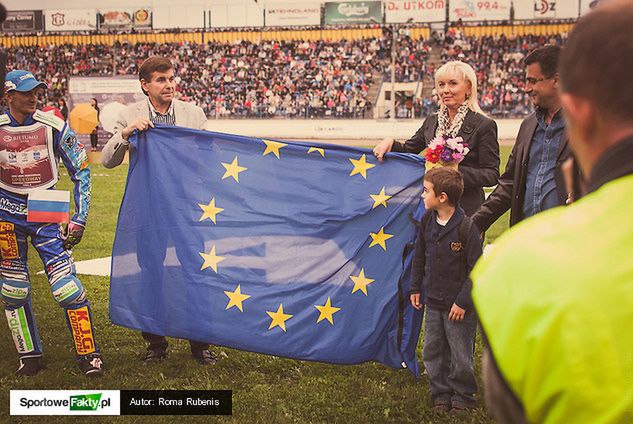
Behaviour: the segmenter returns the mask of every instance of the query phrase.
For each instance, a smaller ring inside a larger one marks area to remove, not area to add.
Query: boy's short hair
[[[151,56],[142,63],[139,69],[139,81],[144,80],[150,83],[153,72],[166,72],[174,68],[173,63],[168,58],[160,56]],[[143,90],[144,94],[148,94]]]
[[[434,195],[439,196],[442,192],[446,194],[448,199],[448,203],[453,206],[457,206],[460,200],[464,190],[464,184],[462,175],[458,170],[447,167],[437,167],[425,172],[424,180],[434,185],[433,186]]]

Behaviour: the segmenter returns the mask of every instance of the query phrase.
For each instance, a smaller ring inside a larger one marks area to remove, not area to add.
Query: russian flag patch
[[[28,194],[27,209],[27,222],[65,223],[69,223],[70,201],[70,192],[62,190],[39,190]]]

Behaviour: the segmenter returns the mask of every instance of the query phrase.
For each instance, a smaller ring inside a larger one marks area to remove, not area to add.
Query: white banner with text
[[[490,21],[507,20],[510,18],[511,0],[451,0],[449,11],[449,19],[453,22],[461,19],[463,21]],[[523,0],[527,2],[530,0]]]
[[[446,13],[446,0],[393,0],[385,2],[386,23],[423,22],[444,22]]]
[[[578,0],[522,0],[520,1],[514,1],[515,19],[520,20],[560,19],[574,19],[579,17],[579,4]]]
[[[96,30],[97,20],[97,9],[49,9],[44,11],[45,17],[45,30],[49,32],[68,31],[92,31]]]
[[[290,3],[270,3],[265,5],[265,26],[313,26],[320,25],[321,15],[321,8],[318,2],[294,2]]]

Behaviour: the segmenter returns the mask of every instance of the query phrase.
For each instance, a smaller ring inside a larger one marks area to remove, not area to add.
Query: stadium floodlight
[[[406,35],[396,23],[392,23],[390,27],[384,26],[384,29],[392,33],[391,54],[391,71],[390,73],[391,97],[389,119],[391,121],[396,121],[396,109],[395,105],[396,100],[395,79],[395,70],[397,50],[397,34]],[[373,23],[382,24],[381,22],[372,17],[370,19]],[[409,24],[413,22],[413,18],[409,18],[404,24]]]
[[[390,79],[391,91],[389,121],[396,121],[395,102],[395,69],[396,49],[397,37],[396,24],[394,23],[390,27],[384,26],[384,29],[392,33],[391,54],[391,66]],[[373,17],[369,19],[374,23],[383,25]]]
[[[392,35],[391,52],[391,95],[390,114],[389,121],[396,121],[396,111],[395,104],[396,100],[395,85],[395,76],[396,54],[397,35],[396,28],[396,24],[392,24],[391,31]]]

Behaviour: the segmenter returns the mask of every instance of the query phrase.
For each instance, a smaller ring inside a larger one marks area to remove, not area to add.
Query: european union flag
[[[408,262],[403,258],[417,232],[409,217],[419,209],[424,167],[422,157],[392,153],[384,163],[378,163],[368,149],[299,142],[284,142],[172,127],[158,126],[134,138],[127,185],[121,207],[113,251],[110,305],[110,315],[114,324],[158,334],[293,358],[345,364],[375,360],[396,368],[407,367],[417,375],[415,352],[421,320],[408,303]]]

